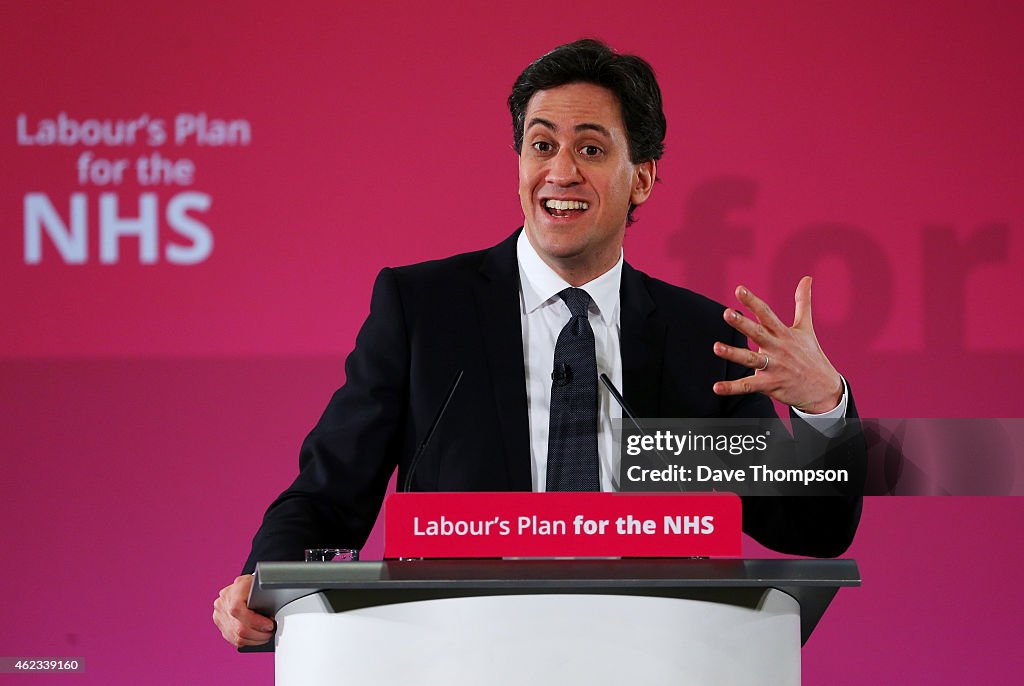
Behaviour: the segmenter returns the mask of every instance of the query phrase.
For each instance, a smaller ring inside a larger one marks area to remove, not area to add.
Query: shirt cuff
[[[811,414],[803,412],[795,407],[791,408],[795,414],[827,437],[832,438],[839,435],[845,426],[845,418],[848,405],[848,388],[845,378],[841,377],[843,384],[843,392],[838,405],[832,410],[819,414]]]

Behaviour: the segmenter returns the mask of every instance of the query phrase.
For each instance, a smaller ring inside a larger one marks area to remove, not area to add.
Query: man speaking
[[[854,412],[848,389],[817,343],[811,320],[811,278],[805,277],[797,286],[794,324],[786,327],[760,298],[740,285],[735,294],[751,317],[641,273],[622,260],[624,233],[654,189],[666,128],[660,90],[650,66],[639,57],[617,54],[599,41],[582,40],[557,48],[529,65],[516,79],[509,101],[519,165],[519,193],[524,219],[522,229],[490,249],[406,267],[382,270],[374,286],[370,313],[346,362],[346,379],[301,447],[299,477],[268,509],[241,576],[220,592],[213,616],[226,641],[238,646],[262,644],[272,637],[273,621],[245,608],[253,571],[258,560],[300,560],[306,548],[333,546],[361,547],[370,533],[393,470],[416,491],[618,490],[619,455],[613,447],[612,423],[623,411],[597,379],[605,373],[622,392],[628,407],[639,417],[774,417],[772,398],[793,408],[796,416],[820,415],[813,429],[795,420],[796,434],[842,432],[844,418]],[[792,554],[836,556],[850,545],[862,505],[859,497],[802,498],[744,498],[743,530],[768,547]],[[460,378],[426,451],[417,450],[456,379]],[[747,337],[759,345],[757,353],[746,348]]]

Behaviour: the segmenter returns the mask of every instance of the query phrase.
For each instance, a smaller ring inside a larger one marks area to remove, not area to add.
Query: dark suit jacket
[[[374,287],[370,313],[347,360],[345,385],[335,393],[319,422],[301,446],[299,477],[268,509],[244,571],[253,571],[256,561],[300,559],[305,548],[331,546],[362,547],[377,516],[388,481],[397,464],[401,484],[417,446],[423,438],[458,370],[465,374],[427,450],[416,467],[413,489],[435,491],[527,491],[532,489],[527,405],[520,319],[516,234],[493,248],[406,267],[381,270]],[[621,282],[621,346],[624,398],[639,417],[775,417],[771,400],[760,394],[719,398],[711,390],[714,381],[749,375],[749,370],[721,360],[711,352],[716,339],[745,346],[745,340],[723,322],[723,306],[687,290],[654,279],[625,264]],[[744,530],[767,547],[790,553],[823,556],[837,556],[849,545],[859,519],[861,498],[745,498]],[[813,442],[821,435],[795,421],[798,441]]]

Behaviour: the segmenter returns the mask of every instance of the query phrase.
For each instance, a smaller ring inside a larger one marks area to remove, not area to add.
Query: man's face
[[[612,92],[595,84],[575,83],[536,92],[528,103],[524,124],[524,137],[519,162],[519,193],[528,239],[545,262],[570,283],[579,286],[607,271],[619,259],[629,205],[643,203],[649,195],[655,178],[655,162],[630,163],[627,136],[618,101]]]

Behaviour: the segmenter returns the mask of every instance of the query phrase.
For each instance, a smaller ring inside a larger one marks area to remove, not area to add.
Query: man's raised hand
[[[715,355],[755,370],[753,374],[736,380],[717,382],[712,389],[719,395],[734,395],[761,392],[780,402],[809,414],[820,414],[837,408],[843,393],[842,378],[829,361],[819,345],[813,328],[811,302],[811,276],[804,276],[798,284],[795,296],[795,314],[792,328],[783,324],[767,304],[742,285],[736,288],[736,296],[757,320],[751,319],[728,307],[724,313],[726,322],[758,346],[758,351],[733,347],[720,342],[714,344]]]

